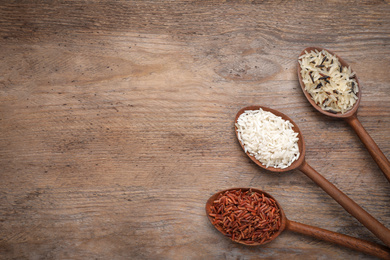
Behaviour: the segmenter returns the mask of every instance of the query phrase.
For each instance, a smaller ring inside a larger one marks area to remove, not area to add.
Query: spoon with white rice
[[[235,132],[241,146],[249,158],[259,166],[266,170],[279,173],[298,169],[311,179],[327,193],[347,211],[389,247],[390,247],[390,230],[387,228],[321,175],[308,164],[305,160],[305,155],[306,149],[302,134],[299,128],[289,117],[278,111],[270,108],[259,106],[249,106],[239,110],[235,118]]]
[[[324,114],[331,117],[344,119],[353,129],[356,133],[382,171],[390,183],[390,162],[364,128],[357,117],[357,112],[361,98],[361,86],[356,75],[347,63],[341,58],[332,52],[323,48],[313,47],[308,47],[301,52],[298,61],[298,76],[301,88],[307,99],[315,109]]]

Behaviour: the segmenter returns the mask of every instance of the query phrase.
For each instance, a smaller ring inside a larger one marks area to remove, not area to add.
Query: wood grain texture
[[[306,159],[310,165],[386,226],[390,228],[390,186],[356,135],[346,122],[325,117],[311,107],[300,90],[296,70],[298,54],[307,46],[320,46],[333,51],[345,59],[358,74],[363,94],[358,114],[359,120],[386,156],[390,159],[390,15],[389,1],[238,1],[42,1],[2,1],[0,6],[0,182],[0,254],[2,259],[169,259],[374,259],[367,255],[289,232],[264,247],[250,248],[234,243],[220,235],[208,222],[204,208],[207,199],[216,191],[236,187],[255,187],[269,193],[279,201],[289,219],[375,242],[380,241],[298,170],[282,174],[271,174],[257,167],[242,151],[234,136],[234,116],[240,108],[250,105],[261,105],[277,109],[291,117],[299,126],[304,136],[307,150]]]

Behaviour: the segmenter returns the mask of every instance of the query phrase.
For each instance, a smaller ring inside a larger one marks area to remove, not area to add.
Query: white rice
[[[316,104],[326,111],[334,113],[344,113],[351,109],[358,99],[357,95],[358,91],[358,85],[355,78],[355,74],[351,71],[350,67],[342,67],[337,57],[324,50],[320,51],[316,50],[305,54],[299,57],[299,62],[301,69],[301,74],[303,82],[305,86],[305,90],[309,93]]]
[[[284,169],[290,166],[300,156],[298,144],[298,133],[292,130],[293,124],[270,112],[264,111],[260,108],[259,110],[248,110],[239,116],[236,125],[239,140],[244,147],[245,151],[252,155],[266,167],[271,167]]]

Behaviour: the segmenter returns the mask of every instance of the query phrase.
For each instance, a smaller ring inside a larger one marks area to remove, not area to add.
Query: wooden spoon
[[[335,186],[327,180],[309,165],[305,160],[305,155],[306,149],[302,133],[295,122],[291,118],[276,110],[261,106],[249,106],[242,109],[236,114],[235,123],[241,114],[248,110],[256,110],[263,109],[283,118],[285,120],[289,120],[293,125],[293,130],[298,133],[299,142],[298,143],[300,155],[298,159],[292,163],[289,167],[283,169],[265,166],[253,156],[246,152],[249,158],[259,166],[264,169],[273,172],[284,172],[296,169],[298,169],[311,179],[337,202],[348,212],[388,246],[390,247],[390,230],[383,225]],[[235,130],[237,138],[238,139],[237,127],[235,125]],[[243,144],[239,141],[241,147],[245,150]]]
[[[298,76],[301,88],[307,99],[314,108],[323,114],[331,117],[344,119],[352,128],[356,133],[374,160],[378,165],[389,182],[390,182],[390,163],[383,153],[361,124],[357,117],[357,112],[361,98],[362,92],[361,86],[358,80],[357,76],[355,76],[356,81],[358,85],[359,90],[357,94],[358,98],[352,109],[347,112],[343,114],[339,113],[332,113],[324,110],[319,107],[312,98],[310,94],[305,90],[305,86],[302,79],[301,70],[299,63],[298,64]],[[322,48],[314,47],[308,47],[302,51],[299,57],[305,54],[305,52],[310,53],[312,50],[316,50],[320,51],[325,50],[338,58],[340,62],[343,67],[350,67],[343,59],[332,52],[328,50]]]
[[[230,236],[229,238],[238,243],[246,245],[256,246],[268,243],[277,238],[283,231],[287,230],[317,238],[318,239],[337,244],[343,246],[377,257],[384,259],[390,259],[390,249],[382,245],[349,236],[324,229],[288,220],[283,210],[278,202],[269,194],[260,190],[251,188],[251,190],[260,194],[264,194],[266,197],[271,198],[275,201],[279,210],[281,218],[281,224],[280,229],[271,236],[270,239],[263,243],[257,242],[249,244],[242,241],[233,240]],[[209,219],[213,226],[223,234],[227,235],[226,231],[222,227],[213,224],[214,219],[210,215],[211,211],[211,207],[220,194],[232,190],[240,190],[244,192],[248,191],[250,188],[233,188],[216,193],[209,198],[206,204],[206,212]]]

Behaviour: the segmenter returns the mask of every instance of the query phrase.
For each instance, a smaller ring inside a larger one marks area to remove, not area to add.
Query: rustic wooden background
[[[212,227],[205,215],[204,204],[212,194],[223,189],[237,187],[257,187],[272,194],[281,204],[289,219],[376,242],[380,242],[299,170],[281,174],[272,174],[262,170],[246,157],[235,138],[233,124],[236,112],[246,105],[261,105],[280,110],[298,123],[304,135],[307,148],[307,162],[386,226],[390,228],[390,186],[356,135],[345,122],[323,116],[308,104],[299,87],[296,70],[298,54],[307,46],[317,46],[330,49],[345,59],[357,73],[363,88],[359,119],[386,156],[390,159],[390,1],[195,1],[18,1],[2,0],[0,7],[0,259],[257,259],[374,259],[361,253],[286,231],[274,242],[261,247],[248,247],[231,242]]]

